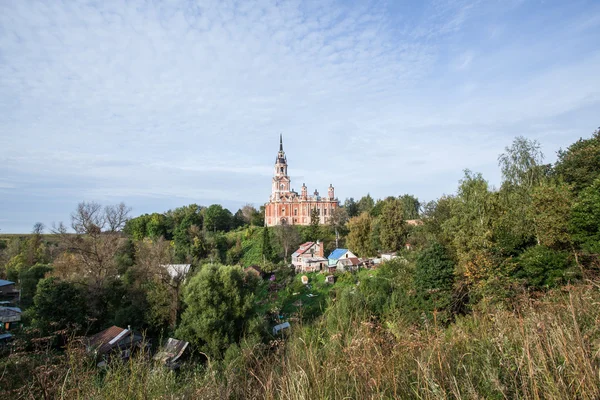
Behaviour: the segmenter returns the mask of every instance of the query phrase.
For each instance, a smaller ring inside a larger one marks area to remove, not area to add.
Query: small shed
[[[21,316],[22,312],[20,308],[16,307],[0,307],[0,322],[3,326],[5,330],[9,330],[17,323],[21,321]]]
[[[289,322],[287,322],[274,326],[272,330],[273,334],[273,335],[277,335],[278,333],[283,331],[283,330],[291,328],[291,326]]]
[[[142,347],[143,337],[129,328],[126,329],[115,326],[113,326],[92,336],[87,338],[87,347],[88,351],[94,351],[97,356],[104,359],[97,364],[100,366],[106,364],[108,357],[119,357],[124,360],[129,358],[133,351]]]
[[[14,300],[20,298],[20,291],[16,287],[15,282],[0,279],[0,299],[9,300]]]
[[[166,367],[171,369],[175,369],[179,368],[181,359],[189,345],[189,342],[184,341],[172,338],[169,338],[167,342],[163,348],[155,355],[153,359],[162,363]]]

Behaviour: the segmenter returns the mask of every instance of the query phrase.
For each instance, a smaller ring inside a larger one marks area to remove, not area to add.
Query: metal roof
[[[0,286],[4,286],[8,285],[15,284],[15,282],[0,279]]]
[[[348,249],[336,249],[327,257],[330,259],[334,259],[336,260],[343,256],[347,251],[348,253]]]

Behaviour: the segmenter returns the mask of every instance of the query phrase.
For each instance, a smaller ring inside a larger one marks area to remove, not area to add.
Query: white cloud
[[[397,15],[381,2],[293,1],[277,4],[267,0],[245,1],[95,2],[30,0],[0,3],[0,173],[8,179],[0,182],[0,196],[117,196],[144,204],[144,198],[161,197],[260,204],[268,198],[271,171],[279,132],[283,132],[292,177],[322,191],[333,182],[340,196],[388,195],[389,188],[430,198],[453,189],[463,167],[478,169],[494,177],[496,156],[514,135],[544,136],[540,123],[554,126],[549,148],[567,145],[574,130],[556,119],[600,103],[599,50],[572,27],[583,26],[587,35],[599,29],[594,19],[583,19],[585,9],[544,37],[510,19],[519,13],[520,1],[509,5],[472,1],[415,2]],[[588,111],[577,123],[590,131],[596,124]],[[552,47],[567,40],[570,45],[557,50]],[[520,31],[520,42],[509,36]],[[385,177],[385,184],[372,177]]]

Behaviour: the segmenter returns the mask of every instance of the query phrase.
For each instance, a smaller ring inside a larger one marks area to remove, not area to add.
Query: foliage
[[[468,284],[474,283],[490,274],[495,265],[493,254],[493,223],[495,219],[497,210],[494,195],[488,189],[488,184],[480,174],[474,174],[467,170],[463,179],[461,180],[457,195],[451,203],[451,218],[444,222],[442,229],[445,235],[452,238],[452,244],[458,261],[457,272]]]
[[[76,330],[80,329],[85,325],[87,313],[87,305],[84,293],[82,289],[73,283],[68,282],[52,277],[43,279],[38,283],[36,293],[34,297],[34,305],[31,311],[32,321],[33,325],[41,331],[43,335],[47,335],[57,331],[70,328]]]
[[[209,264],[203,266],[198,274],[193,277],[184,289],[184,301],[186,308],[182,316],[181,323],[177,331],[178,336],[189,341],[214,357],[220,357],[227,348],[234,343],[239,343],[243,335],[253,333],[248,331],[253,317],[254,299],[254,293],[257,287],[257,278],[252,274],[245,274],[240,267]]]
[[[597,178],[592,185],[582,190],[573,205],[571,221],[571,227],[573,234],[573,239],[586,251],[593,254],[600,254],[600,178]]]
[[[52,271],[52,267],[44,264],[37,264],[27,269],[21,270],[19,277],[19,283],[21,291],[21,306],[25,308],[33,303],[33,299],[36,293],[36,289],[39,281],[45,277],[48,272]]]
[[[591,186],[594,181],[600,177],[600,129],[599,127],[589,139],[580,139],[568,147],[567,150],[560,150],[558,153],[558,159],[554,168],[555,174],[563,179],[567,183],[573,186],[575,193],[581,192],[584,188]]]
[[[356,217],[351,218],[348,222],[348,227],[349,231],[347,239],[347,244],[350,249],[357,254],[364,257],[373,255],[375,252],[371,239],[371,235],[372,217],[366,212],[364,212]]]
[[[547,184],[534,188],[532,195],[532,201],[529,217],[533,222],[538,243],[547,247],[555,249],[562,249],[569,248],[572,242],[571,236],[569,230],[569,226],[573,201],[570,189],[565,183],[559,182],[555,184]]]
[[[536,288],[553,287],[563,282],[569,278],[567,271],[571,264],[568,254],[539,245],[532,247],[527,250],[519,257],[517,262],[519,269],[517,273],[517,277],[525,279],[528,285]]]
[[[407,220],[419,219],[420,215],[419,214],[420,207],[421,205],[419,201],[415,196],[409,194],[405,194],[399,197],[400,202],[401,201],[404,214],[404,219]]]
[[[373,199],[370,195],[371,194],[367,194],[367,195],[362,197],[358,202],[357,205],[358,209],[358,213],[359,215],[366,212],[367,213],[371,213],[371,212],[375,205],[375,203]]]
[[[446,250],[441,244],[434,242],[422,251],[418,256],[416,260],[415,279],[415,288],[417,295],[421,302],[420,308],[428,313],[440,311],[442,312],[440,320],[448,320],[451,306],[452,296],[452,291],[454,280],[454,263],[448,255]]]
[[[408,232],[408,228],[404,219],[403,201],[393,198],[389,200],[386,200],[382,209],[381,216],[379,220],[379,238],[381,246],[384,250],[395,251],[402,249],[404,246]]]
[[[230,229],[232,222],[232,215],[230,211],[217,204],[213,204],[204,210],[204,225],[207,230],[215,232],[218,231],[226,231]]]
[[[351,218],[359,215],[359,212],[360,214],[358,203],[353,199],[355,198],[349,198],[345,200],[343,207],[346,211],[349,218]]]

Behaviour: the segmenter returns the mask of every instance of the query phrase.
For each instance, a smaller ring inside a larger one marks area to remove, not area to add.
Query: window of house
[[[296,209],[294,209],[294,215],[297,216],[297,214],[298,210]]]
[[[324,215],[327,215],[327,209],[324,209],[323,211]]]
[[[281,174],[282,173],[284,172],[284,168],[282,166],[280,169]]]
[[[282,208],[281,211],[283,213],[285,213],[285,208]]]

